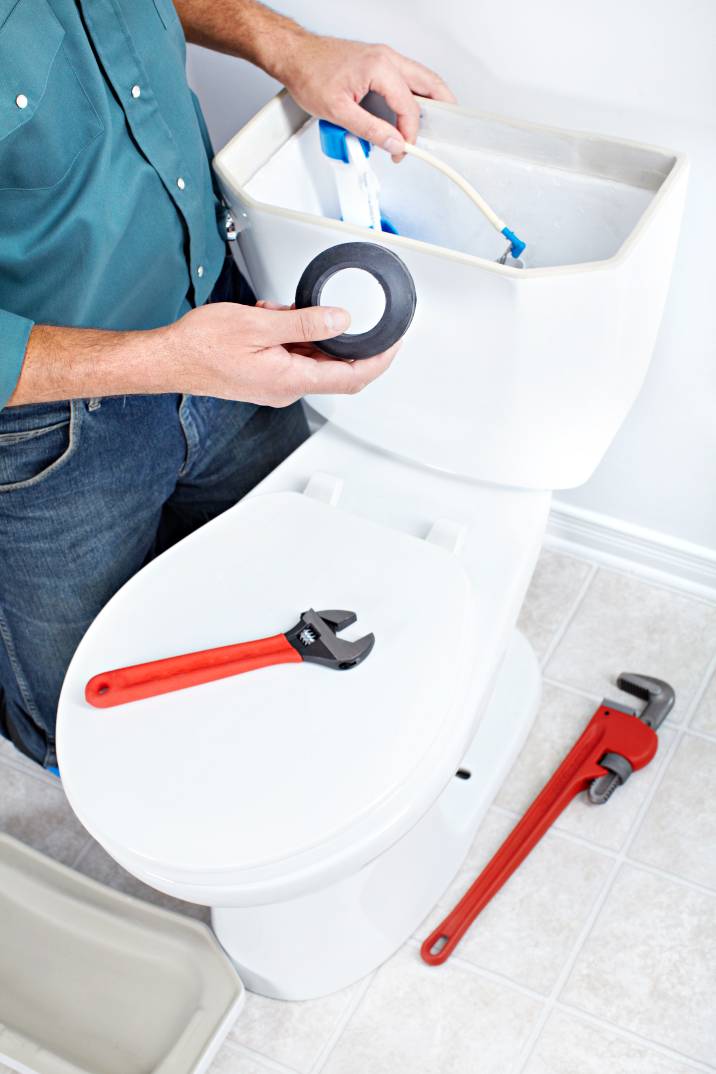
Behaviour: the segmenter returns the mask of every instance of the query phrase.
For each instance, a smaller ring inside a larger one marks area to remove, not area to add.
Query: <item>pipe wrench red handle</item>
[[[421,957],[431,966],[445,962],[476,918],[526,857],[573,798],[596,780],[615,778],[621,783],[632,770],[640,769],[652,761],[658,746],[657,733],[646,719],[646,708],[640,717],[632,711],[622,711],[608,702],[603,702],[569,753],[495,855],[455,907],[422,944]],[[625,774],[622,778],[614,775],[620,766]],[[626,676],[622,676],[619,684],[623,686]]]

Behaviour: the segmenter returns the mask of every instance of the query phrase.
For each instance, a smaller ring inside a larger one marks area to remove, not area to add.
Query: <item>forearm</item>
[[[7,406],[75,398],[131,394],[150,394],[180,390],[171,383],[180,376],[169,361],[168,344],[165,329],[130,332],[121,332],[36,325],[30,335],[20,376]]]
[[[279,14],[255,0],[174,0],[187,39],[191,42],[217,51],[244,58],[281,80],[283,66],[289,62],[295,49],[308,34],[293,20]]]

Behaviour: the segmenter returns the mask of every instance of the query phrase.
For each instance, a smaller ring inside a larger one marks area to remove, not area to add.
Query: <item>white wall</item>
[[[692,174],[683,231],[666,312],[648,381],[635,408],[594,477],[580,489],[560,494],[561,501],[716,550],[716,270],[716,2],[710,0],[447,0],[438,6],[430,0],[364,0],[359,4],[340,4],[330,0],[296,0],[273,5],[313,29],[342,36],[384,41],[439,70],[465,105],[550,124],[593,130],[685,150],[691,156]],[[190,57],[190,77],[204,105],[217,148],[276,90],[275,82],[243,62],[195,49]]]

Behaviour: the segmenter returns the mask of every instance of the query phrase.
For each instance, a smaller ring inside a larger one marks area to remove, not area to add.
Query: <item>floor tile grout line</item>
[[[696,694],[695,698],[695,702],[684,723],[685,728],[695,734],[701,734],[697,730],[691,728],[691,723],[697,712],[701,702],[709,688],[713,677],[716,672],[716,651],[715,651],[708,665],[704,680]]]
[[[47,775],[39,766],[35,766],[31,763],[27,765],[24,761],[16,762],[10,758],[0,756],[0,771],[5,767],[23,777],[30,779],[35,783],[54,791],[59,791],[65,799],[61,784],[55,777]],[[76,868],[90,848],[94,841],[89,833],[84,830],[84,837],[80,848],[67,864],[72,868]],[[37,772],[32,770],[37,767]]]
[[[262,1053],[246,1045],[228,1038],[224,1042],[223,1047],[235,1054],[258,1060],[269,1069],[274,1071],[278,1074],[302,1074],[297,1068],[289,1066]]]
[[[561,827],[555,822],[545,834],[571,842],[611,858],[615,858],[619,852],[618,848],[608,847]],[[516,821],[520,820],[524,814],[508,808],[493,804],[490,808],[500,814]]]
[[[629,1030],[606,1019],[600,1018],[577,1006],[557,999],[554,1005],[554,1009],[570,1015],[588,1023],[596,1028],[604,1029],[619,1037],[645,1046],[656,1053],[675,1060],[689,1067],[699,1074],[712,1074],[716,1067],[688,1055],[679,1050],[657,1042],[648,1037],[633,1030]]]
[[[514,1070],[523,1074],[536,1047],[545,1025],[576,963],[583,946],[608,898],[617,877],[624,863],[632,865],[628,857],[629,850],[683,736],[684,729],[700,701],[709,679],[707,670],[684,715],[683,725],[673,728],[674,734],[667,748],[662,765],[636,813],[626,837],[602,888],[598,894],[585,922],[545,1003],[543,1011],[519,1056]]]
[[[451,963],[473,974],[509,988],[531,999],[544,1003],[547,995],[522,983],[506,975],[473,962],[461,956],[456,951],[450,958]],[[419,952],[421,945],[421,940],[413,936],[406,941],[405,946],[410,946]]]
[[[599,568],[620,576],[636,580],[644,584],[668,593],[681,597],[710,608],[716,607],[716,594],[713,598],[703,593],[697,592],[681,586],[676,583],[670,583],[667,577],[654,577],[642,573],[637,570],[632,571],[625,567],[595,560]]]
[[[651,874],[663,880],[667,880],[696,893],[716,898],[716,888],[706,885],[665,869],[640,860],[627,854],[624,859],[625,863],[632,867]]]
[[[560,547],[557,543],[552,543],[553,540],[548,534],[543,541],[542,547],[541,551],[548,551],[556,555],[574,560],[592,566],[596,564],[596,559],[585,552],[581,553],[575,546],[575,550]]]
[[[615,857],[611,868],[597,895],[589,913],[571,948],[570,953],[545,1000],[542,1011],[518,1056],[514,1066],[515,1074],[523,1074],[530,1060],[550,1016],[555,1007],[556,1001],[574,966],[585,942],[609,894],[621,866],[619,858]]]
[[[612,848],[601,845],[587,838],[560,828],[555,824],[549,830],[547,835],[575,844],[613,860],[620,856],[622,848],[624,851],[624,859],[628,864],[637,867],[654,875],[677,883],[698,893],[716,896],[716,888],[693,880],[676,872],[652,864],[634,856],[630,856],[626,851],[627,836],[621,849]],[[493,805],[490,809],[511,819],[519,820],[523,814],[502,807]]]
[[[553,635],[540,662],[540,668],[544,672],[556,649],[564,637],[597,573],[598,567],[593,564],[585,579],[581,585],[562,622]]]
[[[716,660],[716,655],[709,663],[686,711],[682,723],[672,729],[674,733],[672,741],[667,749],[666,754],[647,796],[647,804],[651,803],[669,768],[671,761],[679,748],[690,722],[698,708],[710,682]],[[626,838],[622,850],[624,860],[630,860],[631,849],[639,831],[647,809],[642,809],[638,812]]]
[[[670,1048],[642,1035],[584,1011],[580,1008],[556,999],[553,1008],[579,1017],[600,1028],[613,1032],[617,1036],[643,1044],[655,1052],[684,1063],[700,1074],[710,1074],[716,1068],[706,1065],[681,1052],[677,1049]],[[547,1001],[546,995],[522,985],[512,979],[454,955],[450,961],[477,976],[509,988],[545,1005]],[[420,942],[411,939],[411,943],[417,946]]]
[[[662,1044],[634,1031],[616,1024],[557,998],[554,1002],[550,1011],[557,1010],[575,1016],[599,1028],[607,1030],[616,1036],[644,1045],[653,1051],[666,1057],[679,1060],[700,1074],[711,1074],[716,1068],[697,1060],[678,1050]],[[458,955],[453,955],[450,961],[476,976],[504,986],[544,1005],[548,1002],[546,995],[521,984],[513,979],[462,958]],[[413,938],[407,943],[419,948],[419,941]]]
[[[698,592],[678,583],[669,581],[667,572],[660,572],[659,576],[653,575],[636,565],[632,568],[628,563],[618,558],[614,561],[597,555],[591,555],[568,548],[557,540],[548,536],[543,544],[543,548],[555,553],[595,565],[597,569],[607,571],[631,579],[635,579],[643,584],[687,598],[708,607],[716,607],[716,592],[713,597],[704,592]]]
[[[596,704],[602,700],[598,692],[591,692],[580,688],[547,675],[543,675],[543,683],[560,689]],[[618,689],[615,682],[614,687]]]
[[[73,860],[72,864],[72,868],[77,869],[88,854],[95,842],[95,841],[91,835],[88,834],[82,846]]]
[[[39,766],[30,761],[26,761],[22,759],[16,760],[9,756],[0,756],[0,766],[5,766],[30,778],[35,782],[45,786],[54,787],[61,790],[61,783],[53,776],[47,773]]]
[[[363,979],[355,997],[351,1001],[334,1028],[333,1032],[320,1051],[309,1070],[308,1074],[318,1074],[325,1066],[353,1017],[361,1005],[379,970],[373,972]]]
[[[684,737],[689,737],[711,743],[716,743],[716,733],[705,732],[689,727],[683,727],[683,733]]]

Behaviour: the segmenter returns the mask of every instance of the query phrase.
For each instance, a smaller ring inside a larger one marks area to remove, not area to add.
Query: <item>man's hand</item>
[[[404,141],[414,142],[418,131],[419,107],[412,94],[452,103],[456,98],[436,73],[385,45],[374,45],[321,36],[306,31],[293,21],[252,0],[174,0],[188,40],[204,46],[249,60],[283,83],[294,98],[306,111],[344,126],[354,133],[387,150],[396,161],[402,158]],[[373,116],[359,105],[370,89],[382,95],[397,116],[396,127]]]
[[[303,33],[296,37],[292,48],[276,65],[277,74],[298,104],[312,114],[328,119],[388,151],[396,162],[403,157],[403,141],[415,143],[419,124],[419,106],[413,94],[451,103],[455,103],[455,96],[435,72],[387,47]],[[359,103],[371,89],[382,96],[396,115],[397,128],[363,109]]]
[[[227,303],[210,304],[190,311],[166,331],[170,356],[183,391],[280,407],[286,406],[307,394],[355,394],[388,369],[399,345],[378,356],[354,362],[329,358],[312,345],[314,341],[331,338],[344,332],[350,323],[350,316],[343,308],[317,307],[297,310],[262,302],[256,307]]]
[[[299,311],[261,302],[256,308],[234,303],[214,303],[194,309],[169,326],[150,330],[123,332],[36,325],[31,333],[20,377],[8,405],[125,394],[183,393],[208,395],[282,408],[306,394],[357,393],[389,367],[398,345],[379,356],[354,362],[331,359],[316,349],[312,342],[342,334],[351,320],[346,310],[320,306]]]

